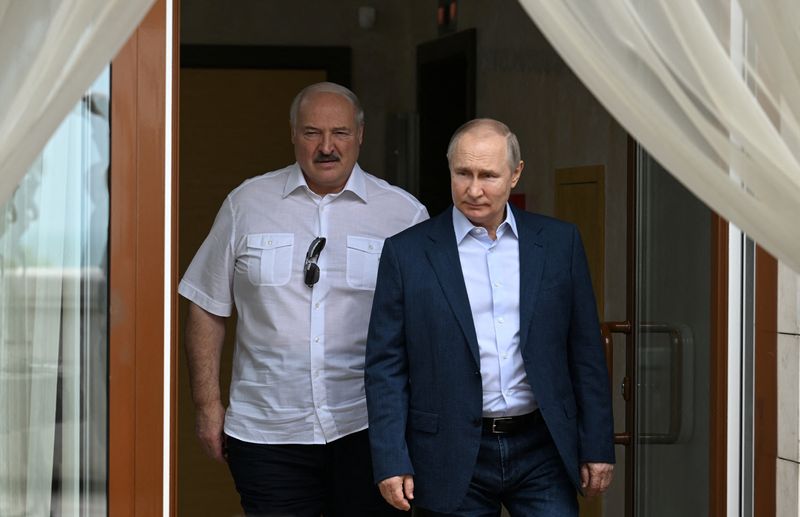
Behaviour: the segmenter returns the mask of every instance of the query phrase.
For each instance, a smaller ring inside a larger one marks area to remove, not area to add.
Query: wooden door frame
[[[108,514],[116,516],[162,515],[165,495],[170,498],[170,513],[174,514],[174,476],[170,475],[168,493],[164,494],[164,446],[170,447],[169,472],[174,470],[174,410],[175,364],[170,360],[171,386],[164,386],[164,346],[175,357],[175,294],[165,303],[165,284],[172,281],[176,267],[177,152],[172,153],[171,197],[167,202],[166,135],[171,134],[173,150],[177,150],[177,53],[179,0],[172,0],[172,65],[173,97],[167,100],[167,0],[158,0],[111,63],[111,139],[109,281],[109,357]],[[169,444],[164,444],[164,391],[169,389],[171,431]],[[168,257],[165,243],[165,223],[171,223],[171,250]],[[165,344],[165,310],[168,302],[171,316],[169,335]],[[166,110],[171,105],[173,127],[166,128]]]
[[[729,227],[728,222],[717,215],[712,213],[711,227],[711,275],[712,279],[710,307],[711,324],[710,329],[710,357],[709,444],[709,515],[727,515],[727,443],[728,399],[727,395],[728,383],[728,285]]]
[[[754,333],[754,368],[753,477],[753,511],[756,516],[776,516],[777,405],[777,260],[760,247],[756,246],[755,258]],[[727,511],[727,448],[728,322],[727,318],[728,290],[729,223],[714,213],[712,217],[712,249],[711,356],[710,444],[709,515],[725,515]]]
[[[776,468],[778,455],[777,440],[778,386],[777,353],[778,324],[777,319],[778,261],[758,245],[756,251],[755,276],[755,327],[754,338],[755,342],[754,365],[754,436],[753,509],[754,515],[771,517],[776,515]]]

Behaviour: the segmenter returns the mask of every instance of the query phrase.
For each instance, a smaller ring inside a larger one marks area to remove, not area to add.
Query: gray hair
[[[356,115],[356,125],[361,127],[364,123],[364,111],[357,96],[349,89],[336,83],[328,82],[320,82],[308,86],[301,90],[295,97],[290,108],[290,124],[292,129],[296,127],[297,118],[301,103],[309,95],[315,93],[330,93],[337,94],[345,98],[352,104],[355,109]]]
[[[447,149],[447,154],[448,164],[450,164],[454,150],[461,136],[465,133],[476,128],[483,127],[497,134],[506,138],[507,148],[507,157],[510,170],[513,172],[519,164],[521,160],[521,155],[519,143],[516,135],[511,131],[507,125],[499,121],[488,118],[478,118],[469,121],[459,127],[452,136]]]

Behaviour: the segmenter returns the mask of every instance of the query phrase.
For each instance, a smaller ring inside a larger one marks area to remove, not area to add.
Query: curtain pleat
[[[122,46],[153,4],[154,0],[46,0],[24,1],[0,0],[0,82],[0,205],[7,201],[42,148],[69,111]]]
[[[608,110],[670,173],[715,211],[742,229],[761,245],[796,271],[800,271],[800,86],[800,36],[796,22],[800,17],[800,3],[792,1],[726,0],[606,0],[597,3],[580,0],[520,0],[523,7],[573,71]]]

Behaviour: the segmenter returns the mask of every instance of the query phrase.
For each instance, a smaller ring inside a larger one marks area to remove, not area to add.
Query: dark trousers
[[[372,468],[367,431],[364,430],[324,445],[276,445],[254,444],[227,437],[228,464],[245,512],[248,516],[290,517],[381,517],[401,514],[385,503],[372,479]]]
[[[415,509],[415,516],[426,517],[501,517],[501,504],[507,508],[512,517],[578,517],[577,491],[570,480],[550,434],[539,412],[527,429],[511,434],[494,434],[487,431],[483,432],[477,461],[467,494],[456,512],[449,514],[434,513],[420,508]]]

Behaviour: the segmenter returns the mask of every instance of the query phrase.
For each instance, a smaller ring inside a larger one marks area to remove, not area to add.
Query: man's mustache
[[[320,153],[316,154],[313,160],[315,163],[319,163],[336,162],[340,161],[340,156],[336,152],[328,154]]]

